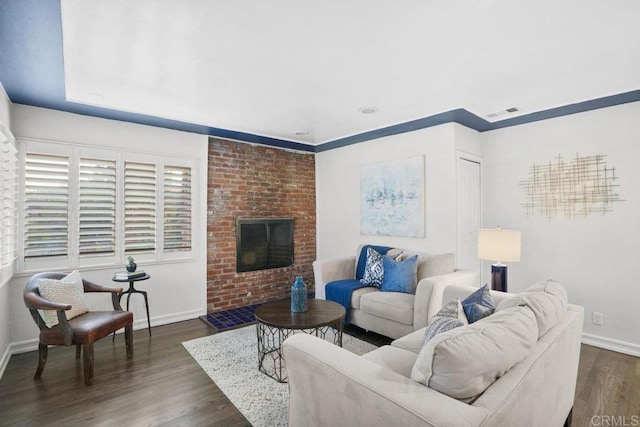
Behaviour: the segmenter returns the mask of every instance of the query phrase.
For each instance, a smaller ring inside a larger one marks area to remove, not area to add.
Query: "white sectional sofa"
[[[564,289],[555,282],[547,281],[535,285],[529,290],[519,295],[491,292],[498,308],[495,313],[477,322],[442,333],[423,346],[424,328],[360,357],[317,337],[301,334],[290,337],[283,346],[289,378],[290,408],[289,425],[294,426],[440,426],[558,426],[570,424],[576,384],[584,312],[582,307],[568,304]],[[436,296],[432,291],[428,318],[449,301],[466,296],[478,288],[450,285]],[[513,365],[512,355],[522,353],[521,359]],[[473,389],[473,397],[464,394],[469,388]]]
[[[417,283],[415,294],[395,292],[381,292],[376,287],[365,287],[354,291],[351,299],[350,322],[366,330],[371,331],[393,338],[399,338],[427,325],[429,312],[436,313],[435,306],[429,307],[430,301],[439,301],[439,298],[432,298],[432,294],[439,295],[446,286],[453,284],[471,286],[479,286],[477,274],[471,271],[455,269],[455,254],[430,254],[395,248],[387,252],[391,254],[402,252],[404,260],[418,254],[417,273]],[[357,263],[363,246],[360,246],[356,252],[357,256],[324,260],[316,260],[313,264],[315,284],[315,298],[326,299],[325,290],[327,283],[338,280],[355,279]]]

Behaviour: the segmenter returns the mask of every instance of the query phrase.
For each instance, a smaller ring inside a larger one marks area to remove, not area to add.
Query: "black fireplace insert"
[[[293,265],[293,218],[278,218],[274,219],[237,219],[237,272],[243,272],[260,270],[283,267]]]

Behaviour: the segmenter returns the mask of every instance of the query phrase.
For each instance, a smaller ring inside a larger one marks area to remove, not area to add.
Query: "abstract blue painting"
[[[424,177],[424,156],[415,156],[382,163],[370,164],[361,166],[361,235],[379,235],[420,238],[425,236]]]

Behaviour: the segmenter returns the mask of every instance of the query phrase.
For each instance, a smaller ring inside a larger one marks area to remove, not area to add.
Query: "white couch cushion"
[[[415,255],[418,255],[417,266],[417,280],[419,281],[425,278],[436,276],[453,272],[455,269],[455,254],[449,253],[432,255],[424,253],[401,249],[392,249],[388,251],[387,256],[389,256],[393,254],[402,253],[402,259],[408,259]]]
[[[417,354],[413,352],[389,345],[385,345],[362,356],[364,358],[370,360],[395,372],[407,378],[410,378],[413,366],[417,358]]]
[[[560,322],[565,315],[568,302],[567,294],[563,286],[552,280],[547,280],[536,283],[514,297],[503,301],[498,306],[496,311],[500,311],[515,306],[526,306],[530,308],[535,315],[538,326],[538,338],[542,337],[547,331]]]
[[[420,353],[424,345],[424,335],[427,327],[423,327],[402,337],[395,340],[390,344],[396,347],[410,351],[416,354]]]
[[[379,292],[379,289],[375,287],[365,287],[354,290],[352,293],[351,300],[351,308],[354,309],[359,310],[360,308],[360,300],[363,294],[364,295],[373,292]]]
[[[427,262],[424,264],[423,269],[418,271],[418,275],[419,279],[451,273],[455,271],[455,256],[452,252],[443,254],[429,255]]]
[[[538,333],[535,315],[527,306],[517,306],[502,311],[471,324],[441,334],[428,341],[420,353],[412,370],[411,378],[440,392],[457,399],[469,399],[479,395],[497,379],[517,363],[524,359],[537,342]]]
[[[394,292],[370,292],[360,296],[360,310],[371,315],[382,318],[409,325],[413,325],[413,312],[415,297],[413,294]]]

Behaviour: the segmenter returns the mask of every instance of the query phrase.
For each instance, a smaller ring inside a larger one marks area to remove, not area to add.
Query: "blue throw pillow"
[[[363,278],[359,281],[362,283],[370,286],[374,286],[379,288],[382,284],[384,275],[383,259],[385,256],[379,253],[369,246],[367,249],[367,258]],[[401,259],[402,253],[391,256],[394,260],[398,261]]]
[[[425,344],[434,337],[439,334],[468,324],[468,322],[459,298],[450,302],[441,309],[431,320],[426,328],[423,340],[423,345]]]
[[[384,275],[382,285],[380,290],[386,292],[392,292],[415,293],[415,288],[417,284],[417,260],[418,256],[414,254],[414,256],[406,260],[398,262],[393,259],[388,257],[384,257],[383,260]]]
[[[462,306],[469,323],[473,323],[492,314],[495,310],[495,306],[487,283],[483,287],[474,292],[462,301]]]
[[[355,279],[360,281],[363,277],[366,265],[367,255],[367,248],[373,248],[377,252],[384,255],[391,249],[390,247],[369,245],[364,245],[361,250],[360,255],[359,253],[358,260],[356,266],[356,275]]]

